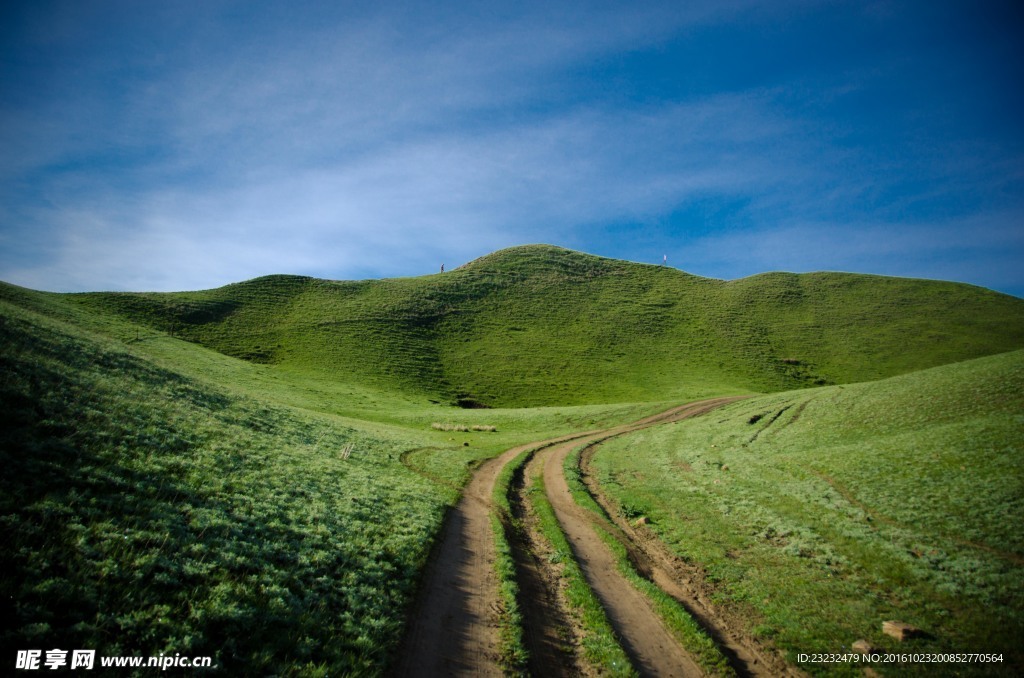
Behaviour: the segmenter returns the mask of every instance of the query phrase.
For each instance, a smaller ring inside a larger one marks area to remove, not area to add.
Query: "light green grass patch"
[[[1003,652],[1008,663],[1021,665],[1018,638],[1024,634],[1024,544],[1018,526],[1024,522],[1024,353],[1017,352],[943,367],[878,382],[778,394],[741,401],[694,420],[661,426],[605,443],[592,462],[606,491],[624,511],[649,515],[654,528],[680,556],[706,567],[709,579],[718,584],[719,602],[743,612],[759,635],[772,640],[790,653],[841,652],[862,637],[885,649],[937,652]],[[882,620],[903,620],[926,630],[933,637],[900,645],[880,632]],[[968,667],[964,671],[1000,669]]]
[[[729,665],[727,660],[712,640],[680,603],[667,594],[653,582],[639,575],[630,562],[627,550],[613,534],[595,524],[594,528],[598,535],[616,556],[618,569],[631,583],[649,599],[665,625],[704,671],[709,675],[720,676],[736,676],[735,672]],[[604,511],[588,491],[580,475],[580,455],[587,446],[580,446],[567,456],[563,468],[571,494],[577,504],[603,518],[607,518]]]

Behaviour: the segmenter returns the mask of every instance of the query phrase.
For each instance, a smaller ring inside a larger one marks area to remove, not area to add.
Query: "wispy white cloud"
[[[759,22],[769,26],[816,10],[813,1],[771,6],[736,1],[622,7],[613,3],[568,8],[483,6],[474,13],[411,5],[361,10],[326,2],[298,12],[268,5],[206,3],[200,8],[164,7],[155,14],[128,5],[78,9],[74,21],[40,21],[26,38],[35,53],[52,56],[45,87],[0,106],[0,278],[44,289],[175,289],[208,287],[267,273],[286,272],[345,278],[434,272],[441,261],[453,265],[502,246],[537,240],[615,254],[615,244],[594,239],[621,224],[645,230],[652,247],[700,253],[701,272],[725,277],[774,268],[880,267],[880,262],[905,260],[890,272],[955,270],[936,263],[953,250],[927,247],[961,223],[999,213],[982,226],[995,238],[1021,209],[1007,196],[1024,183],[1018,156],[978,143],[942,150],[923,143],[867,149],[856,131],[821,115],[868,86],[853,76],[820,86],[800,79],[646,98],[603,93],[599,64],[666,49],[704,27]],[[734,205],[718,224],[692,223],[675,216],[704,201]],[[900,218],[925,204],[942,203],[933,226]],[[951,216],[945,193],[978,197]],[[882,242],[876,237],[901,222],[908,236]],[[101,41],[109,21],[117,28]],[[723,43],[721,57],[737,46]]]
[[[35,217],[41,223],[58,224],[53,250],[61,253],[35,275],[53,287],[74,288],[90,278],[120,288],[161,289],[218,284],[265,273],[282,271],[337,276],[374,271],[386,274],[433,271],[439,261],[459,262],[494,247],[539,240],[566,239],[577,229],[609,219],[644,219],[691,197],[747,191],[779,180],[777,166],[733,165],[727,152],[714,162],[705,157],[708,150],[760,143],[778,131],[769,122],[760,137],[755,131],[758,102],[745,97],[728,96],[694,103],[631,113],[585,109],[470,134],[429,134],[338,164],[289,163],[261,168],[238,179],[219,178],[208,186],[150,187],[136,192],[131,202],[95,186]],[[741,118],[752,122],[741,132],[712,120]]]

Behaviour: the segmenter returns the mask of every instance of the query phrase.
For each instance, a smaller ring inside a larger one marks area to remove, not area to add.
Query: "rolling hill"
[[[206,656],[234,675],[377,675],[391,658],[405,625],[405,613],[446,510],[456,499],[472,463],[525,440],[636,418],[657,405],[470,411],[412,402],[401,394],[319,385],[159,333],[146,333],[127,320],[87,311],[67,298],[0,284],[0,527],[5,546],[0,557],[0,654],[12,661],[17,651],[35,648],[95,648],[100,656]],[[430,424],[450,421],[454,413],[458,424],[486,424],[481,431],[435,431]],[[368,418],[340,417],[334,410],[354,409]]]
[[[378,674],[386,669],[403,632],[407,609],[447,507],[456,501],[473,465],[517,444],[633,421],[679,402],[714,395],[773,393],[737,406],[722,435],[749,428],[749,410],[819,397],[821,387],[910,375],[907,379],[853,387],[842,397],[854,414],[861,399],[882,415],[940,395],[974,403],[960,418],[1000,421],[1019,432],[1020,418],[994,397],[975,398],[977,389],[1006,375],[1018,384],[1024,336],[1024,300],[963,284],[838,273],[770,273],[728,282],[697,277],[669,268],[607,259],[547,246],[526,246],[496,252],[444,274],[412,278],[344,282],[278,275],[197,292],[53,294],[0,283],[0,513],[6,549],[0,556],[3,652],[34,647],[95,647],[109,655],[180,653],[212,656],[218,665],[251,673],[321,675]],[[980,519],[940,528],[1020,556],[1020,543],[1009,540],[1019,509],[996,530]],[[840,465],[821,469],[854,488],[873,459],[850,447]],[[788,431],[805,434],[787,454],[815,456],[814,403]],[[916,497],[914,455],[903,452],[893,491]],[[852,420],[851,439],[884,440],[872,420]],[[990,475],[972,473],[979,481],[957,496],[966,501]],[[998,457],[1020,478],[1014,455]],[[829,430],[839,430],[840,419],[821,415]]]
[[[95,312],[108,313],[248,361],[276,365],[286,370],[468,406],[509,407],[687,399],[714,394],[780,390],[808,386],[866,381],[1024,347],[1024,300],[964,284],[841,273],[769,273],[733,281],[706,279],[669,268],[608,259],[536,244],[502,250],[447,273],[414,278],[340,282],[293,276],[270,276],[206,291],[175,293],[106,293],[71,295],[66,298]]]
[[[806,389],[754,397],[725,406],[710,416],[659,427],[610,441],[595,453],[590,466],[623,515],[644,515],[652,529],[679,556],[701,564],[709,579],[726,582],[719,595],[777,644],[797,652],[840,652],[860,637],[891,652],[952,652],[965,647],[1005,653],[1004,666],[957,667],[956,675],[1000,675],[1024,664],[1020,641],[1024,627],[1024,540],[1018,527],[1024,517],[1024,351],[1016,351],[866,383]],[[882,633],[881,620],[901,619],[929,632],[909,648]],[[919,666],[919,673],[946,672],[950,667]]]

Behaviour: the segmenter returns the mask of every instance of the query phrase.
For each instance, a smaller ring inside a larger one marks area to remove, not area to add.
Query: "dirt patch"
[[[574,557],[592,589],[600,601],[624,648],[637,669],[644,675],[671,676],[701,676],[702,672],[687,652],[683,649],[664,625],[645,596],[634,588],[618,570],[617,558],[594,530],[588,517],[572,499],[562,468],[563,461],[576,444],[568,443],[543,451],[543,475],[549,501],[572,549]]]
[[[631,557],[640,564],[636,569],[682,605],[714,641],[739,676],[766,676],[803,675],[790,666],[777,652],[754,639],[744,630],[750,625],[738,615],[711,602],[714,594],[714,588],[707,580],[702,569],[683,560],[671,552],[648,526],[638,526],[616,516],[614,522],[631,546]],[[614,515],[614,509],[589,477],[585,475],[590,492],[609,515]]]
[[[632,424],[611,429],[539,451],[531,465],[541,465],[548,498],[573,551],[573,556],[605,609],[611,623],[638,671],[644,675],[673,676],[694,676],[703,674],[689,654],[666,628],[646,597],[634,588],[618,570],[616,557],[593,529],[594,515],[577,506],[570,493],[563,471],[564,458],[580,444],[592,443],[651,425],[705,412],[732,399],[724,399],[675,408]],[[635,562],[642,573],[650,569],[645,562]]]
[[[581,633],[567,611],[558,563],[553,562],[532,524],[533,519],[525,499],[531,472],[544,474],[548,497],[571,545],[576,560],[602,604],[640,674],[664,676],[702,675],[698,666],[664,626],[648,600],[619,573],[613,553],[593,530],[594,515],[574,504],[561,468],[568,452],[583,443],[593,443],[655,424],[703,414],[735,398],[731,398],[691,403],[622,427],[577,434],[514,448],[480,465],[456,506],[450,512],[425,574],[407,631],[392,673],[401,676],[500,676],[498,619],[499,597],[494,566],[496,556],[491,523],[493,490],[500,470],[525,450],[537,450],[524,473],[514,479],[513,520],[505,526],[516,562],[525,639],[530,655],[529,671],[532,675],[575,676],[593,673],[580,658]],[[661,550],[646,527],[616,526],[609,520],[608,525],[625,545],[638,570],[690,608],[741,670],[741,675],[785,675],[795,672],[783,661],[744,641],[728,618],[716,614],[708,601],[709,593],[679,560]]]
[[[455,675],[502,676],[498,661],[498,594],[495,567],[496,552],[490,520],[491,506],[490,498],[499,470],[525,448],[514,448],[482,464],[475,473],[456,506],[451,509],[426,571],[410,624],[394,668],[394,676],[450,676]]]
[[[530,656],[528,667],[531,676],[587,676],[596,675],[586,663],[581,654],[582,632],[573,619],[566,599],[562,574],[563,566],[540,534],[537,517],[527,496],[534,486],[532,481],[539,468],[536,457],[518,470],[513,479],[510,502],[518,528],[512,541],[520,590],[520,609],[524,625],[524,640]]]
[[[462,498],[450,511],[439,539],[432,552],[392,674],[398,676],[502,676],[499,660],[499,593],[495,566],[496,554],[491,517],[495,509],[491,500],[497,477],[502,468],[524,451],[584,435],[575,434],[540,443],[533,443],[513,448],[481,464],[464,490]]]

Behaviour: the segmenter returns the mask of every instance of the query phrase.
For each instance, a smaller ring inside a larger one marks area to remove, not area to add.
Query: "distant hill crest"
[[[502,249],[442,274],[368,281],[329,281],[301,276],[267,276],[211,290],[175,293],[97,293],[52,296],[247,360],[278,365],[327,378],[401,391],[433,400],[492,406],[516,406],[664,400],[872,380],[1024,347],[1024,300],[965,284],[846,273],[768,273],[732,281],[701,278],[670,267],[605,258],[550,245],[535,244]]]

